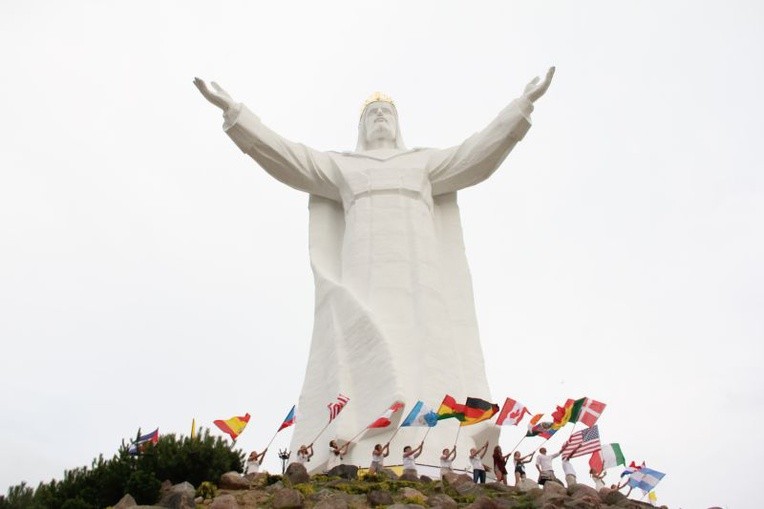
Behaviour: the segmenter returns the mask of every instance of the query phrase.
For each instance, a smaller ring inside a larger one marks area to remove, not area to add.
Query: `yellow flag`
[[[192,440],[196,438],[195,417],[192,420],[191,432],[190,436]]]
[[[657,501],[657,496],[655,492],[654,491],[650,491],[648,495],[648,498],[651,504],[654,505]]]

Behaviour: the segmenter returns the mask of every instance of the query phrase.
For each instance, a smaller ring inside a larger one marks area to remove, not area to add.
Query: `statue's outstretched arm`
[[[331,158],[326,154],[301,144],[287,140],[262,124],[259,118],[240,103],[236,103],[230,95],[213,81],[209,87],[204,80],[195,77],[194,84],[208,101],[223,111],[225,122],[223,128],[241,150],[249,155],[263,168],[276,179],[298,190],[336,200],[340,200],[338,189],[333,183],[332,176],[335,172],[335,166]]]
[[[486,128],[472,136],[459,145],[448,149],[434,151],[429,163],[429,171],[434,195],[444,194],[474,185],[488,178],[500,165],[514,147],[525,135],[531,126],[530,115],[533,110],[533,103],[541,97],[550,86],[555,69],[551,67],[543,80],[537,77],[526,85],[523,94],[507,106]]]

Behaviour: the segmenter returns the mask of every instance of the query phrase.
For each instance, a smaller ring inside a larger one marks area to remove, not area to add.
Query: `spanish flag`
[[[248,413],[243,416],[235,416],[226,420],[218,420],[212,421],[216,426],[231,437],[235,441],[245,428],[250,419],[250,414]]]
[[[457,403],[453,397],[449,395],[446,395],[437,411],[437,419],[440,420],[454,417],[462,422],[465,418],[464,411],[465,409],[463,405]]]
[[[466,426],[475,424],[489,419],[499,412],[500,408],[497,404],[488,402],[484,400],[477,398],[468,397],[464,405],[463,406],[464,418],[460,424],[460,426]]]

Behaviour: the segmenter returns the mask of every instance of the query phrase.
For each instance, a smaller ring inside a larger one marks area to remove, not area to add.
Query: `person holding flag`
[[[303,465],[307,462],[309,462],[314,453],[313,449],[313,445],[312,443],[308,445],[301,445],[296,455],[297,459],[297,463],[303,464]]]
[[[539,455],[536,459],[536,467],[539,473],[539,479],[538,483],[543,486],[548,481],[556,482],[562,485],[562,483],[556,478],[552,464],[552,460],[560,455],[561,451],[557,453],[547,455],[547,450],[543,446],[539,450]]]
[[[406,474],[413,475],[418,477],[418,473],[416,468],[415,459],[422,453],[424,441],[423,440],[417,448],[413,449],[408,445],[404,447],[402,460],[403,466],[403,474],[406,475]]]
[[[389,448],[390,444],[388,441],[384,446],[380,444],[375,444],[372,454],[372,460],[368,472],[370,474],[376,474],[382,471],[384,463],[384,458],[389,455]]]
[[[506,464],[508,459],[511,453],[506,454],[508,455],[503,455],[500,445],[496,445],[494,449],[493,456],[493,467],[496,474],[496,481],[502,483],[506,485],[507,481],[506,477],[508,472],[507,473]]]
[[[488,446],[488,441],[479,449],[473,448],[470,449],[469,459],[473,472],[473,482],[476,483],[485,484],[486,480],[486,472],[485,467],[482,462],[482,459],[486,454]]]
[[[343,456],[346,454],[349,447],[352,442],[348,442],[342,446],[338,446],[336,439],[329,442],[329,458],[326,465],[325,471],[327,472],[338,466],[342,464]]]
[[[453,472],[452,467],[452,463],[456,456],[456,446],[455,444],[451,450],[447,448],[443,449],[442,454],[440,460],[440,467],[441,479],[444,474]]]
[[[513,459],[514,461],[515,486],[519,486],[524,479],[526,479],[525,464],[531,462],[535,452],[529,454],[521,457],[521,453],[515,450]]]
[[[247,460],[245,470],[245,474],[254,474],[258,473],[263,460],[266,453],[268,449],[267,448],[258,454],[254,449],[250,454]]]
[[[606,487],[606,486],[603,480],[606,474],[606,471],[597,472],[594,468],[590,468],[590,475],[594,483],[594,488],[598,491]],[[620,487],[616,489],[620,490]]]

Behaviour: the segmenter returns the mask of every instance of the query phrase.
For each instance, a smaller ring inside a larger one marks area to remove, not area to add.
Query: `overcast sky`
[[[222,116],[192,86],[193,76],[214,79],[282,135],[322,150],[354,148],[360,104],[370,92],[381,89],[395,98],[408,146],[451,147],[485,125],[536,75],[558,66],[552,87],[536,106],[531,131],[492,178],[459,194],[489,382],[496,402],[513,396],[535,412],[548,412],[569,397],[589,396],[609,404],[600,422],[603,442],[620,442],[627,458],[667,473],[656,495],[672,508],[755,507],[763,446],[757,427],[764,419],[763,349],[764,331],[764,156],[764,8],[760,2],[621,1],[543,2],[74,2],[4,1],[0,6],[0,332],[2,348],[0,427],[0,492],[24,480],[34,485],[115,450],[138,429],[188,434],[192,418],[202,425],[249,411],[253,418],[238,443],[246,450],[263,448],[300,392],[312,327],[313,285],[307,250],[307,196],[275,181],[236,148],[221,130]],[[504,429],[501,445],[512,448],[524,431]],[[290,430],[280,433],[271,450],[289,445]],[[586,477],[586,459],[573,460],[580,477]],[[271,453],[265,467],[278,471],[278,459]]]

